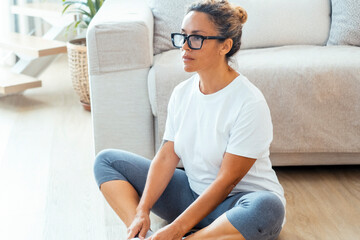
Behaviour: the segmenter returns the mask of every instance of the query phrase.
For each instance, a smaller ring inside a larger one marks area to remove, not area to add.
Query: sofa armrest
[[[153,60],[153,26],[154,22],[151,10],[144,0],[107,0],[93,19],[88,28],[87,35],[87,39],[89,70],[89,74],[96,74],[110,72],[143,68],[149,68]]]
[[[91,22],[87,32],[87,41],[91,107],[95,153],[107,148],[116,148],[132,152],[151,159],[154,155],[154,123],[149,100],[147,82],[149,70],[153,60],[153,16],[151,11],[144,0],[106,0],[100,10]]]

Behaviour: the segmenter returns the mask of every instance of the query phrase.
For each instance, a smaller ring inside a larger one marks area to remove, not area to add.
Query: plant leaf
[[[103,3],[103,0],[95,0],[96,4],[97,4],[96,11],[97,12],[98,12]]]
[[[68,5],[63,9],[62,14],[64,14],[71,5]]]
[[[64,8],[62,12],[62,14],[68,14],[72,13],[79,14],[83,15],[82,18],[78,20],[73,22],[67,26],[66,31],[68,32],[70,28],[75,29],[73,30],[80,28],[87,28],[90,23],[92,19],[99,10],[103,4],[105,0],[62,0]],[[71,8],[69,7],[72,6]]]
[[[62,4],[65,6],[66,4],[66,6],[63,11],[62,13],[64,14],[68,9],[70,6],[78,4],[81,5],[85,5],[83,6],[88,7],[86,3],[81,1],[68,1],[64,0],[66,1]],[[78,9],[83,9],[79,6],[72,8],[71,9],[71,10],[76,11],[80,10]]]
[[[99,0],[95,0],[94,5],[96,13],[97,12],[100,6],[99,5]]]
[[[96,13],[95,7],[94,6],[94,2],[93,4],[92,0],[87,0],[87,4],[90,10],[91,16],[94,17]]]
[[[80,24],[84,21],[77,21],[74,26],[74,28],[77,28],[79,24]]]
[[[67,1],[65,0],[65,2],[63,2],[63,5],[67,5],[67,4],[71,5],[80,4],[78,5],[83,5],[87,7],[88,7],[87,3],[86,3],[82,1]]]

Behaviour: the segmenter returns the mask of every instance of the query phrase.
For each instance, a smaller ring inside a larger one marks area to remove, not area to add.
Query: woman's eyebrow
[[[204,31],[200,30],[194,30],[190,33],[192,34],[196,34],[201,32],[204,33],[206,33]],[[186,33],[186,30],[182,29],[181,30],[182,33]]]

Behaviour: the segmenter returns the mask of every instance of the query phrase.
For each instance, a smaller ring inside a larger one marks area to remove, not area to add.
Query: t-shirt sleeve
[[[245,157],[258,159],[262,157],[269,152],[269,148],[273,138],[273,130],[271,118],[270,111],[267,104],[265,100],[249,104],[243,107],[236,120],[230,132],[229,140],[227,145],[226,152],[237,155]]]
[[[167,111],[167,116],[166,120],[165,129],[163,137],[163,140],[174,141],[175,132],[174,123],[174,114],[175,96],[175,91],[173,91],[168,104]]]

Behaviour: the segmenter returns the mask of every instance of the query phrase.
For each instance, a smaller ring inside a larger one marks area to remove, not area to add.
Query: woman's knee
[[[232,210],[227,211],[227,216],[229,220],[240,233],[244,234],[246,239],[275,239],[281,230],[285,212],[284,207],[280,199],[274,193],[263,191],[265,192],[255,192],[247,194],[240,198]]]
[[[271,223],[278,222],[282,222],[284,217],[285,211],[284,207],[279,197],[278,197],[273,193],[266,191],[258,191],[260,192],[255,192],[248,194],[242,197],[249,203],[242,206],[246,208],[249,208],[250,212],[260,220],[265,223],[267,222]],[[241,205],[241,198],[240,203]]]
[[[104,176],[109,176],[111,175],[118,174],[113,167],[113,163],[115,160],[118,161],[124,158],[120,156],[127,153],[125,151],[113,149],[105,149],[98,153],[96,157],[95,156],[95,160],[93,168],[95,178],[98,183],[102,181],[100,180],[106,177]]]
[[[253,192],[244,196],[244,198],[249,198],[253,205],[256,207],[268,206],[279,207],[283,206],[281,201],[279,197],[277,197],[274,193],[267,191],[259,191],[257,192]]]
[[[115,150],[111,149],[106,149],[101,151],[96,155],[94,165],[94,172],[96,173],[97,170],[102,168],[107,165],[109,165],[111,164],[111,160],[114,154]]]

